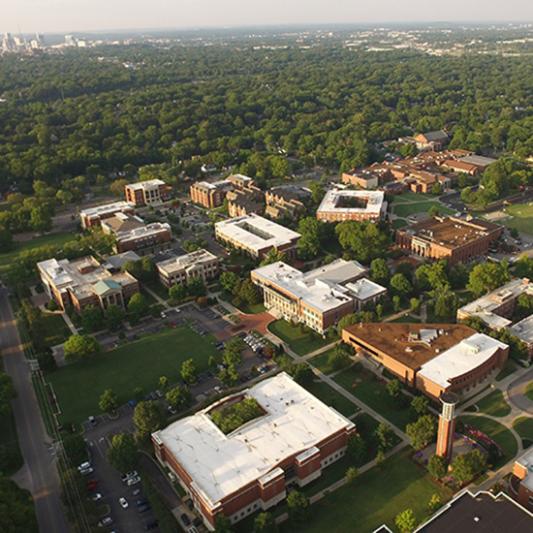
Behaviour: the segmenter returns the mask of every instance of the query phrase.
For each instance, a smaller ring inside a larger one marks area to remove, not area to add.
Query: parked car
[[[89,416],[88,419],[89,422],[93,427],[97,425],[97,419],[93,416]]]
[[[113,523],[113,519],[110,517],[106,517],[104,518],[98,522],[97,526],[100,527],[106,527],[112,524]]]
[[[135,470],[130,472],[129,472],[122,475],[121,478],[122,481],[125,482],[130,478],[138,476],[138,472]]]
[[[129,505],[127,501],[126,498],[122,497],[119,498],[119,502],[120,506],[124,509],[126,509],[130,506]]]
[[[143,499],[138,499],[136,502],[136,506],[139,507],[148,504],[148,500],[145,498],[141,498]]]
[[[151,508],[152,507],[148,504],[144,504],[146,505],[139,506],[137,509],[139,513],[143,513],[149,511]]]
[[[126,481],[128,487],[132,486],[140,482],[141,480],[141,479],[138,475],[128,479],[127,482]]]
[[[95,493],[91,498],[92,501],[98,501],[102,499],[103,498],[102,494],[98,492],[99,493]]]
[[[142,490],[140,488],[136,488],[138,489],[133,490],[132,494],[133,496],[137,496],[141,494]]]
[[[186,513],[182,513],[180,516],[181,521],[182,521],[185,526],[189,526],[191,523],[191,522],[187,514]]]
[[[98,482],[98,480],[94,479],[87,481],[87,490],[89,491],[93,491],[96,489]]]

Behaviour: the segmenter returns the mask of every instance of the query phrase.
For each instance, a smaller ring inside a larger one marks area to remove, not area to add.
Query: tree
[[[165,417],[159,404],[154,401],[141,401],[135,407],[133,416],[133,420],[136,430],[136,434],[139,439],[142,440],[149,436],[152,433],[160,429],[165,423]]]
[[[98,342],[94,337],[87,335],[71,335],[63,345],[64,354],[67,361],[79,359],[85,359],[101,352],[101,348]]]
[[[483,471],[486,469],[487,463],[486,457],[480,450],[472,450],[472,451],[456,456],[452,462],[451,465],[452,474],[455,480],[461,485],[472,480]]]
[[[220,284],[223,289],[228,293],[233,294],[240,283],[240,279],[238,275],[233,272],[228,271],[222,273],[219,278]]]
[[[393,379],[388,382],[387,381],[386,387],[388,394],[393,398],[398,398],[401,392],[401,384],[399,380],[397,379]]]
[[[233,533],[233,529],[231,527],[231,523],[228,517],[220,513],[216,515],[215,522],[215,533]]]
[[[428,410],[429,404],[429,399],[424,396],[415,396],[412,400],[410,406],[411,404],[411,407],[417,414],[422,415],[426,414]]]
[[[392,298],[392,303],[394,312],[398,312],[400,310],[401,306],[401,300],[400,296],[396,294]]]
[[[88,456],[87,443],[81,434],[68,434],[62,440],[63,448],[72,466],[77,466],[88,460]]]
[[[448,466],[446,458],[438,455],[432,455],[428,462],[428,471],[432,477],[438,480],[442,479],[446,475],[448,468]]]
[[[7,252],[13,248],[13,236],[11,231],[4,227],[0,225],[0,250],[3,252]]]
[[[241,363],[242,359],[241,353],[245,347],[244,341],[238,337],[234,337],[226,342],[222,356],[222,360],[224,364],[237,366]]]
[[[196,381],[197,374],[197,370],[194,362],[192,358],[190,358],[182,362],[180,370],[180,374],[183,380],[187,383],[191,384]]]
[[[381,258],[376,258],[371,261],[370,266],[370,276],[373,281],[379,284],[383,285],[387,285],[389,281],[390,277],[390,271],[388,267],[385,259]]]
[[[419,417],[416,422],[411,423],[406,426],[406,435],[411,439],[411,444],[416,451],[426,447],[433,439],[436,434],[436,425],[434,417],[431,415],[424,415]]]
[[[327,363],[329,367],[336,371],[345,368],[351,364],[351,359],[349,354],[343,346],[339,344],[335,348],[328,357]]]
[[[160,376],[158,381],[159,383],[159,387],[164,390],[166,390],[169,384],[169,382],[168,377],[164,376]]]
[[[114,195],[117,196],[124,196],[125,192],[125,186],[128,184],[128,180],[124,179],[118,179],[113,181],[109,187],[110,192]]]
[[[0,477],[0,531],[8,533],[16,533],[20,532],[29,533],[38,533],[38,527],[31,494],[27,491],[19,488],[15,482],[6,477]]]
[[[254,521],[253,529],[253,533],[277,533],[278,528],[273,515],[269,512],[260,512],[256,517]]]
[[[397,273],[392,276],[390,281],[390,285],[391,289],[395,292],[401,297],[406,297],[412,292],[413,288],[411,284],[405,275],[401,273]]]
[[[111,440],[110,446],[107,452],[107,457],[112,466],[122,473],[128,472],[133,470],[137,464],[138,456],[137,448],[133,436],[129,433],[114,434]]]
[[[383,451],[385,451],[392,447],[394,440],[395,435],[393,431],[389,425],[385,423],[381,422],[375,432],[375,435],[379,443],[380,449]]]
[[[129,300],[127,308],[133,319],[137,321],[147,312],[149,306],[144,296],[140,293],[135,293]]]
[[[115,393],[110,389],[106,389],[100,397],[99,402],[99,406],[100,410],[109,414],[115,413],[118,407],[118,399]]]
[[[242,282],[239,289],[238,295],[240,299],[250,305],[258,304],[261,300],[261,295],[258,288],[251,280],[247,279]]]
[[[433,309],[436,317],[441,320],[453,320],[456,316],[458,305],[458,298],[455,292],[451,292],[449,285],[445,285],[444,287],[431,291],[430,295],[433,299]]]
[[[351,325],[357,324],[359,321],[359,317],[354,313],[350,313],[341,318],[338,322],[337,327],[337,331],[340,337],[342,335],[342,331],[346,328]]]
[[[104,314],[105,322],[109,329],[113,331],[119,329],[125,316],[124,310],[116,304],[110,304],[107,308]]]
[[[30,224],[32,229],[39,232],[49,231],[52,226],[52,216],[49,209],[43,206],[37,206],[32,209],[30,215]]]
[[[477,264],[470,273],[467,287],[476,297],[480,296],[497,288],[509,281],[510,277],[508,270],[508,265],[506,261],[499,262],[501,263],[488,262]]]
[[[335,229],[340,244],[343,249],[348,250],[352,253],[355,259],[364,263],[368,263],[373,259],[384,255],[390,243],[390,237],[388,233],[373,222],[365,222],[345,221],[338,224]]]
[[[311,259],[319,255],[321,246],[321,222],[313,217],[306,217],[301,219],[298,225],[298,232],[301,236],[297,244],[298,255],[303,259]]]
[[[93,305],[89,305],[82,310],[81,315],[81,322],[84,330],[91,332],[94,332],[102,329],[104,323],[101,308]]]
[[[187,290],[184,285],[180,283],[175,283],[177,284],[172,285],[168,291],[169,298],[173,302],[179,303],[185,299],[187,295]]]
[[[421,304],[420,299],[416,298],[417,297],[412,297],[409,302],[410,304],[410,310],[414,313],[418,313],[420,309]]]
[[[11,411],[11,406],[10,402],[16,395],[12,380],[12,378],[7,374],[3,372],[0,372],[0,416],[4,416],[8,415]]]
[[[217,376],[222,383],[227,386],[232,386],[236,384],[239,379],[239,375],[235,365],[231,364],[220,370]]]
[[[277,249],[275,248],[271,248],[267,254],[264,257],[260,263],[260,266],[264,266],[277,262],[281,261],[285,261],[285,254]]]
[[[440,496],[436,493],[434,493],[431,497],[428,503],[428,511],[432,514],[439,508],[441,507],[442,503]]]
[[[187,406],[191,400],[191,395],[187,387],[178,385],[171,389],[166,393],[165,398],[170,405],[176,409],[180,410]]]
[[[375,458],[376,464],[377,465],[381,465],[385,460],[385,453],[382,449],[378,449],[378,451]]]
[[[194,277],[189,279],[186,286],[187,292],[190,296],[194,296],[197,297],[202,296],[206,294],[206,288],[202,278],[198,277]]]
[[[349,483],[354,483],[357,478],[359,474],[358,470],[355,466],[350,466],[346,471],[345,475],[348,482]]]
[[[358,434],[353,434],[348,439],[347,448],[347,452],[352,462],[356,465],[362,464],[366,457],[367,451],[367,447],[365,442],[363,438]]]
[[[409,508],[405,510],[398,514],[395,518],[395,524],[398,529],[401,533],[412,533],[414,530],[417,524],[416,518],[412,509]]]
[[[307,497],[302,493],[296,490],[292,490],[287,497],[287,502],[288,512],[290,520],[294,523],[302,523],[306,519],[308,512],[309,505],[309,501]]]

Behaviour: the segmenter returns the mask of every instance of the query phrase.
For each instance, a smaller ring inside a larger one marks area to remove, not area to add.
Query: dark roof
[[[453,500],[431,519],[417,529],[417,533],[498,533],[504,532],[523,533],[530,533],[533,529],[533,515],[505,494],[501,493],[495,496],[487,492],[479,492],[475,494],[466,491]]]
[[[438,131],[433,131],[424,133],[423,135],[429,143],[430,142],[439,141],[448,139],[448,136],[444,131],[440,130],[436,130]]]

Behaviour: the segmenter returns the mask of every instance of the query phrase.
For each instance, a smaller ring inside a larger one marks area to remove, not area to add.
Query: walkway
[[[533,416],[533,402],[525,394],[527,386],[533,381],[533,368],[531,368],[516,378],[516,372],[510,376],[514,378],[508,385],[504,394],[510,403],[515,407]]]

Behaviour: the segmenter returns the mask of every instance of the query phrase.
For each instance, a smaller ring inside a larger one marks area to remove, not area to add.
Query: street
[[[51,449],[52,441],[46,432],[41,416],[40,410],[31,379],[29,368],[22,349],[18,331],[6,289],[0,287],[0,345],[5,371],[13,380],[17,396],[12,402],[13,410],[20,446],[25,463],[21,470],[14,475],[13,479],[22,487],[30,491],[35,503],[35,509],[40,532],[62,533],[70,531],[64,515],[60,495],[60,484],[55,462]]]

